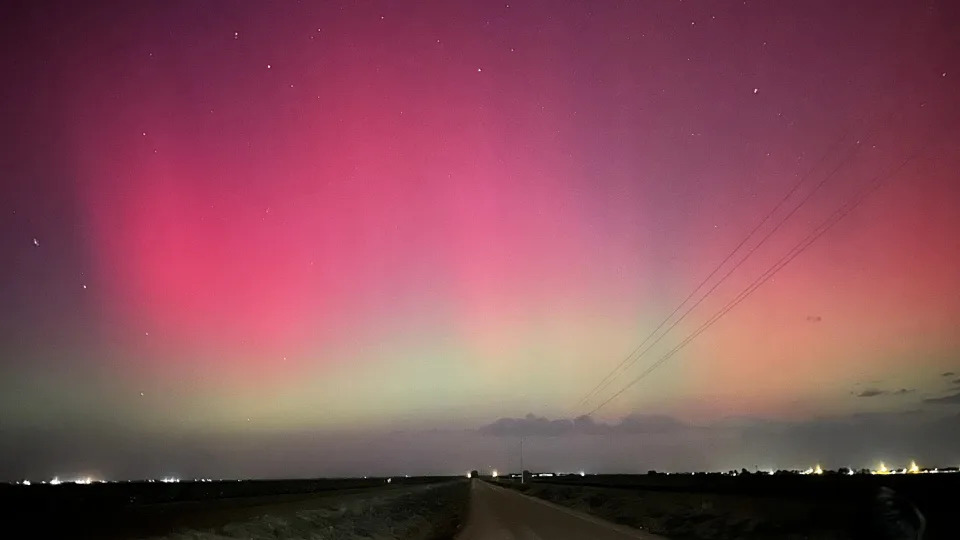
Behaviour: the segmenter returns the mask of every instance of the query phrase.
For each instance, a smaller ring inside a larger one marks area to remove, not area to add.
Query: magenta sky
[[[553,418],[583,414],[575,404],[681,300],[822,155],[832,164],[853,151],[851,161],[709,299],[611,389],[617,388],[682,339],[877,174],[883,174],[926,143],[925,151],[826,236],[693,344],[596,416],[612,422],[632,413],[661,414],[696,423],[744,416],[796,420],[828,415],[916,410],[951,392],[949,371],[960,371],[960,230],[958,13],[947,2],[807,2],[792,6],[754,2],[511,2],[341,3],[119,2],[91,8],[24,5],[14,11],[4,45],[2,241],[7,262],[0,268],[1,420],[12,430],[35,430],[50,438],[91,426],[115,437],[134,432],[156,437],[284,437],[291,433],[469,428],[530,412]],[[804,186],[804,194],[831,168],[822,165]]]

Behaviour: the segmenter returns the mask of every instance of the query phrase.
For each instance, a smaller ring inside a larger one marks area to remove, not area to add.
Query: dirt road
[[[501,488],[479,480],[472,480],[470,502],[467,525],[458,537],[462,540],[564,540],[568,539],[613,540],[639,539],[650,540],[663,539],[658,536],[609,523],[596,518],[531,497],[506,488]]]

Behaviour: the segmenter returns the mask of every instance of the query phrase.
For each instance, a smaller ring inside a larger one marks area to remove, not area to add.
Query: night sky
[[[960,79],[960,7],[951,0],[510,2],[5,2],[0,15],[0,480],[93,474],[110,479],[178,475],[223,477],[454,473],[483,466],[516,468],[516,442],[526,434],[529,467],[620,471],[767,466],[864,466],[913,458],[923,465],[960,465]],[[603,392],[608,397],[673,348],[839,208],[870,186],[879,185],[854,210],[714,326],[589,418],[570,422],[603,400],[577,403],[663,320],[801,179],[800,188],[744,249],[751,247],[804,197],[810,198],[667,336]]]

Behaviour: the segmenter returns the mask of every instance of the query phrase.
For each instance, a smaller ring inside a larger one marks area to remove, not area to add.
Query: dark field
[[[960,537],[955,520],[960,474],[874,475],[760,475],[737,476],[715,475],[617,475],[569,476],[532,480],[521,486],[518,480],[505,480],[500,483],[550,501],[590,513],[607,520],[642,529],[674,539],[808,539],[812,540],[876,538],[873,515],[875,496],[881,486],[889,487],[915,504],[927,519],[926,540],[953,539]]]
[[[143,482],[108,483],[85,485],[0,485],[0,507],[3,511],[6,530],[17,529],[30,532],[30,536],[50,536],[76,538],[303,538],[321,529],[330,538],[406,538],[429,539],[450,538],[463,521],[467,500],[467,481],[448,477],[418,477],[414,478],[393,478],[389,484],[385,478],[298,480],[273,481],[265,480],[163,483]]]

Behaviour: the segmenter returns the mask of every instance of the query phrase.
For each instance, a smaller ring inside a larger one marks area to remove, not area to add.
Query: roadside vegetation
[[[646,475],[570,475],[521,483],[515,479],[500,479],[497,484],[616,523],[640,529],[676,540],[720,540],[731,539],[810,540],[873,539],[881,537],[876,528],[883,525],[877,519],[877,495],[887,487],[912,505],[924,516],[926,530],[924,540],[955,539],[956,494],[960,488],[960,474],[903,474],[897,475],[843,474],[831,471],[818,475],[792,474],[751,474],[745,471],[735,474],[665,474],[652,472]]]
[[[765,539],[776,540],[838,540],[852,538],[845,529],[843,520],[833,513],[818,514],[818,507],[805,501],[749,497],[725,494],[645,491],[613,488],[569,486],[534,483],[520,484],[511,482],[501,484],[548,501],[596,516],[606,520],[677,540]]]
[[[469,484],[464,481],[448,482],[375,493],[364,493],[341,498],[333,497],[324,500],[312,508],[299,510],[288,514],[272,513],[206,530],[182,530],[159,538],[171,540],[268,539],[298,539],[302,538],[347,540],[362,539],[446,540],[454,537],[466,519]]]

